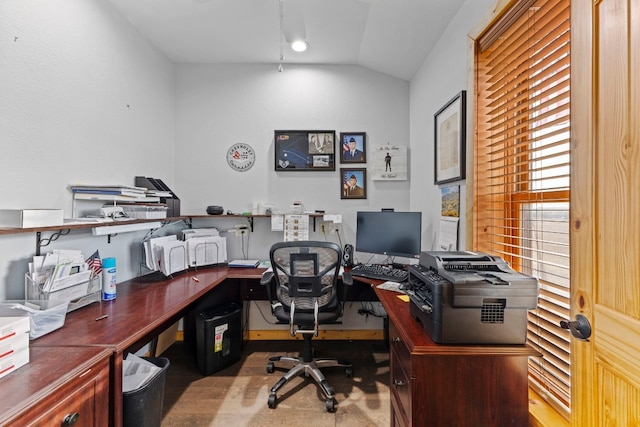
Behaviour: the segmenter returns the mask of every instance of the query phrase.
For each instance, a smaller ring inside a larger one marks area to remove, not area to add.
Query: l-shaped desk
[[[38,420],[40,425],[65,425],[63,418],[79,414],[83,425],[106,426],[121,426],[123,418],[122,397],[122,362],[127,353],[137,351],[205,300],[210,304],[251,299],[249,288],[255,288],[263,270],[217,267],[183,272],[172,278],[160,278],[156,275],[143,276],[119,284],[116,300],[92,304],[67,314],[65,324],[62,328],[30,342],[30,363],[0,380],[0,426],[25,425]],[[374,290],[389,317],[391,412],[391,426],[458,425],[524,426],[528,424],[527,358],[540,355],[528,345],[488,346],[439,345],[432,342],[418,322],[410,316],[408,304],[397,298],[397,293],[378,289],[374,285],[381,281],[356,278],[357,287]],[[84,399],[74,399],[80,392]]]

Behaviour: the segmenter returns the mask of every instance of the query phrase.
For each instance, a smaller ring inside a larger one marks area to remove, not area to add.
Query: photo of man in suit
[[[341,162],[348,163],[350,162],[355,163],[365,163],[364,140],[364,136],[361,134],[342,134],[342,146],[343,148],[342,153]]]

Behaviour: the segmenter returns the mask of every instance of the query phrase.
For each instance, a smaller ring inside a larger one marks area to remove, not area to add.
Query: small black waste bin
[[[240,360],[242,341],[241,318],[241,309],[236,303],[231,303],[213,306],[199,313],[196,320],[196,337],[197,347],[196,354],[197,366],[203,375],[209,375],[227,367]]]
[[[160,427],[162,419],[166,370],[170,364],[169,359],[162,357],[145,357],[144,359],[162,368],[154,377],[140,388],[123,393],[123,427]]]

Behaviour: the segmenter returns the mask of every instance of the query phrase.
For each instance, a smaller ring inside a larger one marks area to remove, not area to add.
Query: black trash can
[[[227,367],[240,360],[242,341],[241,318],[241,309],[236,303],[230,303],[211,307],[198,314],[196,321],[196,355],[197,367],[203,375],[209,375]]]
[[[170,364],[169,359],[162,357],[145,357],[144,359],[156,365],[162,369],[149,381],[137,389],[126,392],[123,392],[123,427],[160,427],[162,419],[166,370]]]

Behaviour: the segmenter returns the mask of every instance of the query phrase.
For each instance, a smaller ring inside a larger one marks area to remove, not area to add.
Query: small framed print
[[[299,131],[275,130],[274,135],[275,157],[275,171],[335,171],[335,131],[331,130],[309,131],[305,130]]]
[[[341,149],[341,163],[366,163],[366,133],[362,132],[348,132],[346,133],[340,133]]]
[[[340,183],[341,199],[366,199],[366,168],[340,168]]]

